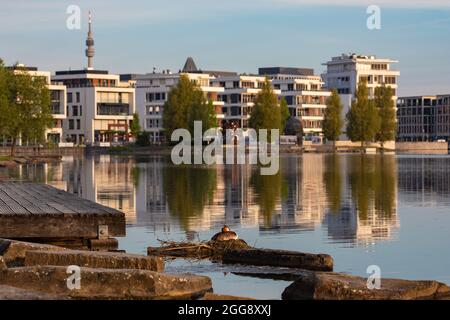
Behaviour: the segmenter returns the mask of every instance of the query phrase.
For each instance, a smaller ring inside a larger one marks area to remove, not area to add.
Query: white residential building
[[[137,111],[140,116],[142,128],[149,133],[151,142],[156,143],[163,140],[163,115],[164,103],[167,101],[170,90],[177,84],[182,75],[186,76],[193,82],[197,84],[204,93],[207,101],[212,101],[215,108],[219,126],[224,117],[222,113],[223,102],[219,100],[219,94],[225,91],[223,88],[210,86],[210,81],[215,78],[209,74],[201,73],[172,73],[168,70],[161,73],[150,73],[137,77],[136,88],[136,95]]]
[[[356,91],[359,83],[364,80],[367,82],[367,86],[369,90],[369,98],[373,98],[375,92],[375,88],[385,85],[393,89],[393,94],[394,106],[397,102],[398,78],[401,72],[391,69],[392,65],[399,61],[387,59],[378,58],[372,55],[368,56],[353,54],[343,54],[340,56],[334,57],[329,61],[324,64],[327,68],[326,72],[322,75],[327,89],[336,89],[340,95],[344,108],[344,114],[347,113],[355,96]]]
[[[224,92],[219,95],[219,99],[224,102],[223,111],[224,116],[221,125],[221,127],[225,129],[230,128],[248,128],[248,122],[251,113],[251,109],[254,105],[257,94],[260,92],[265,80],[265,76],[245,75],[236,75],[232,76],[225,76],[216,78],[211,80],[211,85],[214,87],[219,87],[224,88]],[[274,89],[275,94],[279,95],[282,91]]]
[[[281,97],[285,98],[289,108],[290,114],[302,121],[303,131],[306,139],[310,140],[314,137],[322,137],[322,128],[327,99],[331,94],[331,92],[323,89],[323,82],[320,76],[314,75],[313,69],[276,67],[271,68],[260,68],[258,74],[268,76],[272,81],[273,87],[281,91]]]
[[[63,133],[62,124],[64,119],[66,119],[66,88],[63,84],[51,82],[51,72],[47,71],[41,71],[34,67],[27,67],[22,64],[18,64],[14,66],[9,68],[15,73],[25,72],[29,75],[33,77],[40,77],[44,78],[48,88],[50,92],[51,104],[51,108],[52,116],[54,120],[53,126],[46,130],[45,134],[47,141],[55,143],[57,146],[63,142]],[[21,142],[19,139],[19,145]]]
[[[93,69],[94,43],[91,12],[89,14],[89,26],[86,44],[86,56],[88,60],[88,68],[80,70],[57,71],[51,80],[63,83],[67,88],[67,120],[63,122],[64,140],[78,144],[108,146],[112,144],[119,144],[129,140],[129,129],[135,110],[135,90],[133,81],[120,82],[120,75],[110,74],[106,71]]]
[[[120,76],[110,74],[106,71],[85,69],[76,71],[57,71],[52,80],[64,83],[67,88],[67,120],[64,121],[63,127],[65,134],[65,139],[76,144],[97,145],[107,146],[112,144],[121,143],[129,140],[129,129],[135,110],[135,90],[128,82],[120,83]]]

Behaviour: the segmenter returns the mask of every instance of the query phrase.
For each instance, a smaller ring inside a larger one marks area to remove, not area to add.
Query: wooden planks
[[[95,238],[97,234],[98,225],[108,225],[111,236],[125,236],[125,216],[123,212],[101,205],[47,185],[27,182],[0,182],[0,237],[29,238],[37,237],[42,238],[52,237],[63,238]]]

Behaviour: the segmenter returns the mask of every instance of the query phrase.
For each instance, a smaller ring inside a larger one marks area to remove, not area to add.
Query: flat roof
[[[83,70],[75,70],[57,71],[56,70],[55,75],[69,75],[86,74],[101,74],[105,75],[108,74],[108,71],[104,70],[89,70],[85,69]]]
[[[314,76],[314,69],[310,68],[287,67],[286,67],[262,67],[258,69],[258,74],[261,75],[274,75],[278,74],[289,75]]]

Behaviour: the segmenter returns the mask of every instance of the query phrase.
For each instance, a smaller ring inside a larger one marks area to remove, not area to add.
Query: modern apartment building
[[[323,64],[327,68],[326,72],[322,75],[327,89],[336,89],[340,95],[344,108],[344,113],[347,113],[352,101],[355,97],[356,90],[361,81],[366,81],[369,92],[369,98],[373,97],[375,92],[375,88],[382,86],[383,84],[392,88],[395,104],[397,99],[398,79],[400,72],[392,69],[392,64],[396,63],[399,61],[388,59],[378,58],[372,55],[368,56],[353,54],[343,54],[340,56],[334,57],[329,61]]]
[[[323,82],[320,76],[316,76],[313,69],[276,67],[270,68],[259,68],[259,74],[271,78],[274,89],[281,90],[280,96],[285,98],[288,105],[291,116],[297,117],[302,123],[304,134],[307,140],[311,140],[315,137],[322,137],[322,124],[326,107],[326,101],[332,92],[323,89]]]
[[[50,92],[52,116],[54,120],[52,127],[46,130],[45,134],[47,141],[51,142],[57,145],[61,145],[63,142],[63,120],[66,119],[66,87],[60,83],[51,82],[51,73],[48,71],[41,71],[34,67],[27,67],[22,64],[18,64],[9,68],[15,73],[25,72],[32,77],[40,77],[44,78]],[[19,140],[19,145],[23,143]]]
[[[438,95],[436,98],[436,112],[435,110],[436,118],[435,122],[436,126],[436,140],[443,140],[450,141],[450,94],[443,95]]]
[[[140,116],[142,128],[150,134],[150,142],[157,143],[164,139],[163,134],[164,129],[162,120],[164,108],[164,103],[167,101],[169,92],[178,82],[181,76],[187,76],[189,80],[197,84],[203,92],[207,101],[212,101],[215,109],[218,121],[218,128],[224,117],[222,110],[224,103],[219,100],[219,95],[225,90],[220,87],[214,87],[209,83],[214,77],[205,73],[187,73],[183,72],[177,73],[171,73],[168,69],[160,73],[150,73],[137,77],[136,88],[136,93],[137,111]]]
[[[397,103],[397,116],[398,124],[397,141],[432,141],[436,139],[436,96],[415,96],[411,97],[399,97]]]
[[[129,140],[129,129],[135,110],[135,91],[133,81],[120,82],[120,75],[110,74],[106,71],[93,69],[94,45],[91,16],[89,13],[89,29],[86,44],[86,56],[88,60],[88,68],[81,70],[57,71],[51,80],[64,84],[67,88],[67,120],[63,121],[64,140],[78,144],[108,146],[112,144],[119,144]]]
[[[265,81],[265,77],[257,75],[234,75],[230,76],[224,76],[212,79],[211,80],[211,86],[218,88],[224,88],[224,93],[219,94],[219,98],[224,104],[222,110],[224,116],[221,122],[221,127],[225,129],[230,128],[248,128],[248,121],[250,117],[251,109],[254,105],[255,100],[257,95],[260,91]],[[275,92],[278,96],[282,91],[275,89]]]

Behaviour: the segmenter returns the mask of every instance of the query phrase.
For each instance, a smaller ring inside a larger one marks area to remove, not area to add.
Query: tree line
[[[10,155],[14,156],[19,139],[24,143],[28,143],[34,145],[40,145],[46,142],[45,130],[53,125],[50,92],[48,88],[46,79],[42,77],[35,77],[31,75],[24,69],[17,67],[13,69],[5,67],[3,62],[0,58],[0,137],[10,141]]]
[[[374,99],[369,99],[369,91],[366,82],[360,82],[356,91],[355,98],[352,102],[349,110],[346,115],[346,133],[351,141],[360,141],[362,149],[368,142],[375,141],[379,141],[383,149],[384,142],[394,140],[396,132],[396,122],[395,109],[393,97],[393,89],[384,85],[374,89]],[[343,132],[344,123],[343,114],[343,106],[341,102],[340,97],[335,88],[326,103],[327,107],[325,111],[323,125],[323,132],[326,139],[335,143]]]
[[[193,136],[193,121],[201,121],[205,132],[208,128],[215,128],[219,126],[212,100],[207,100],[203,92],[200,87],[186,76],[182,75],[176,86],[172,88],[168,95],[168,100],[164,103],[163,122],[166,138],[170,141],[171,134],[176,129],[181,128],[188,129]],[[248,126],[258,131],[260,129],[278,129],[282,132],[291,127],[291,131],[301,130],[301,125],[289,124],[290,116],[288,106],[285,99],[278,100],[278,98],[271,86],[270,82],[267,78],[261,88],[254,101],[254,106],[252,107]]]

